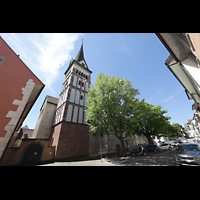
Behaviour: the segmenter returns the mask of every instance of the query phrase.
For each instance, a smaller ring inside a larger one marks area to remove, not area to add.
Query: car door
[[[167,143],[163,143],[162,145],[161,143],[161,149],[168,149],[169,148]]]

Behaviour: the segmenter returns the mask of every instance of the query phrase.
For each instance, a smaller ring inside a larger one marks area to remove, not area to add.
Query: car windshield
[[[183,151],[200,151],[200,149],[198,145],[183,145],[180,150]]]

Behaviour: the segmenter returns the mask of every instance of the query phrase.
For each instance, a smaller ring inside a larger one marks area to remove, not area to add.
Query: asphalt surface
[[[128,157],[114,158],[110,159],[112,163],[122,166],[178,166],[178,163],[177,165],[174,155],[175,151],[174,149],[172,150],[162,150],[158,152],[148,152],[146,156],[140,156]]]
[[[40,165],[41,166],[178,166],[175,160],[174,154],[175,150],[174,149],[172,150],[163,150],[156,152],[148,152],[146,156],[141,156],[143,155],[138,156],[128,157],[119,157],[105,158],[94,160],[79,161],[73,162],[57,162],[48,164]]]

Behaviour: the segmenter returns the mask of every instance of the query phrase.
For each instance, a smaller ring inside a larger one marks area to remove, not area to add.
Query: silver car
[[[200,165],[200,149],[198,145],[194,143],[182,143],[181,146],[180,144],[176,150],[175,156],[176,160],[177,161],[179,165]]]

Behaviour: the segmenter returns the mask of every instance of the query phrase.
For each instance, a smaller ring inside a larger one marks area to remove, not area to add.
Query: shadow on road
[[[174,154],[174,150],[161,150],[161,151],[156,153],[152,152],[150,152],[146,155],[148,156],[143,156],[125,157],[120,157],[110,158],[109,160],[113,163],[118,164],[124,166],[178,166],[175,160]]]

